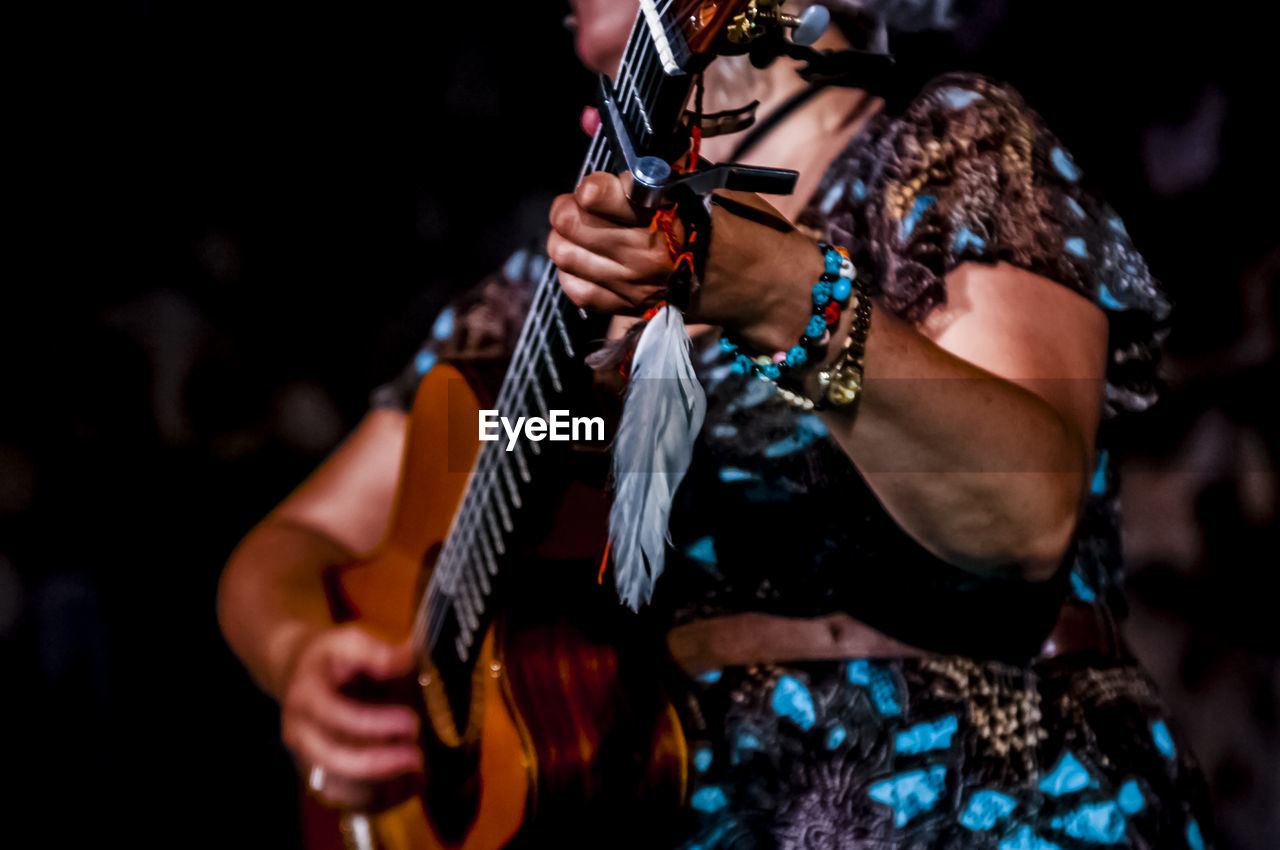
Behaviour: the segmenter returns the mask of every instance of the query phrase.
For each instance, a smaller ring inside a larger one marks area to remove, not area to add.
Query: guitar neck
[[[415,643],[441,667],[469,668],[478,649],[492,594],[511,553],[542,457],[554,451],[550,443],[517,442],[511,452],[497,442],[484,442],[464,497],[431,574],[415,625]],[[638,149],[647,154],[668,155],[673,147],[688,144],[678,126],[694,77],[677,63],[689,64],[688,52],[678,31],[672,28],[667,2],[645,0],[616,74],[614,95]],[[577,367],[583,353],[584,321],[559,286],[555,266],[548,263],[536,288],[531,305],[495,405],[503,417],[544,416],[550,408],[565,406],[569,369]],[[613,170],[616,162],[603,129],[594,136],[579,174]]]

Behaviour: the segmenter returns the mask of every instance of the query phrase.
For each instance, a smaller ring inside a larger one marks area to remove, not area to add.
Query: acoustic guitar
[[[492,408],[511,419],[573,408],[588,395],[589,374],[580,362],[586,344],[601,332],[565,298],[549,264],[537,285],[527,319],[496,398],[482,402],[478,385],[451,364],[439,364],[422,379],[412,410],[397,501],[386,536],[372,558],[334,569],[328,577],[333,612],[389,640],[412,638],[422,663],[412,699],[422,708],[425,778],[412,797],[378,813],[332,812],[308,797],[308,847],[407,850],[475,850],[532,844],[661,846],[667,833],[678,825],[686,790],[687,752],[676,713],[660,686],[659,655],[606,582],[597,581],[598,558],[548,557],[559,528],[577,525],[576,539],[604,542],[603,454],[547,441],[480,442],[478,411]],[[640,205],[655,206],[677,177],[651,166],[676,161],[690,149],[686,108],[696,76],[719,53],[744,51],[757,36],[803,23],[780,14],[777,0],[644,0],[615,79],[601,78],[602,126],[591,143],[581,173],[606,170],[649,174]],[[721,166],[702,175],[699,191],[715,186],[785,192],[795,173]]]

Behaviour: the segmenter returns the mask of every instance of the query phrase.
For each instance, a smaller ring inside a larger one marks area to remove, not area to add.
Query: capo
[[[598,92],[601,118],[617,159],[632,175],[631,201],[643,209],[656,209],[675,191],[688,191],[702,196],[718,188],[763,194],[789,195],[794,189],[798,174],[795,170],[756,167],[732,163],[715,164],[677,175],[666,161],[656,156],[638,156],[613,94],[613,86],[607,75],[601,74]]]

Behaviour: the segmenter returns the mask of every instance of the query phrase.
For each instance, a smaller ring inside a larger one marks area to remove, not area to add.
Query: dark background
[[[257,691],[222,642],[213,614],[217,574],[237,539],[308,472],[364,413],[368,390],[400,369],[447,296],[497,265],[541,226],[550,197],[570,186],[586,143],[576,124],[593,82],[574,60],[560,2],[392,5],[108,2],[55,4],[10,18],[7,114],[10,262],[0,305],[0,664],[0,753],[17,790],[2,805],[43,832],[45,847],[116,837],[134,846],[296,846],[293,766],[278,742],[276,706]],[[1006,2],[980,3],[957,38],[913,37],[895,45],[912,77],[951,67],[988,71],[1019,86],[1103,189],[1179,306],[1166,365],[1172,388],[1147,418],[1124,470],[1132,637],[1197,751],[1214,790],[1225,848],[1268,848],[1280,843],[1280,648],[1270,581],[1276,560],[1276,374],[1277,182],[1271,149],[1275,78],[1269,23],[1239,0],[1186,16],[1159,2]]]

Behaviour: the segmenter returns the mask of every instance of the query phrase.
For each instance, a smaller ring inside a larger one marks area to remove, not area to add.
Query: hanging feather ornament
[[[587,359],[595,368],[619,360],[630,381],[613,449],[612,466],[614,496],[610,511],[608,557],[612,559],[620,601],[636,611],[652,599],[654,584],[663,571],[673,498],[691,463],[695,441],[705,420],[707,401],[690,359],[691,344],[680,309],[665,301],[650,311],[621,339]],[[698,285],[695,268],[709,241],[700,235],[710,229],[707,199],[691,194],[656,212],[649,228],[664,238],[673,266],[666,296],[685,304]],[[673,166],[677,172],[695,167],[698,160],[702,132],[696,122],[690,131],[690,148],[685,160]],[[697,82],[697,114],[701,114],[701,76]],[[676,222],[684,224],[684,240],[677,237]]]
[[[619,597],[634,611],[651,600],[655,581],[663,571],[670,513],[674,495],[691,462],[694,443],[704,421],[707,403],[705,393],[695,374],[690,355],[691,344],[680,311],[669,304],[660,308],[644,327],[631,359],[630,382],[613,450],[612,466],[615,490],[609,518],[610,549]]]

